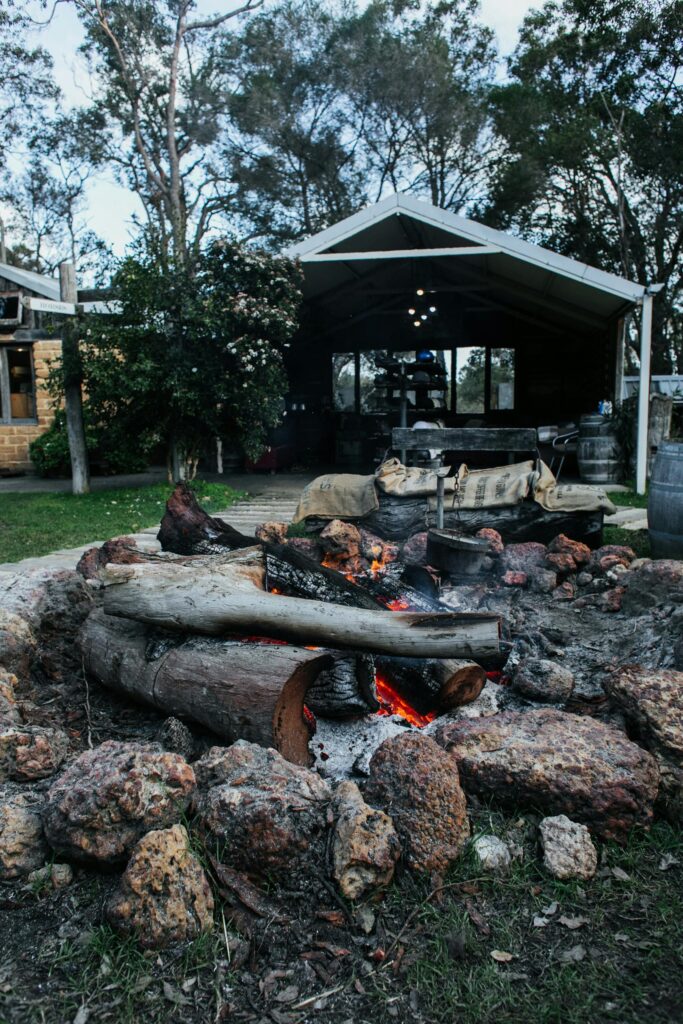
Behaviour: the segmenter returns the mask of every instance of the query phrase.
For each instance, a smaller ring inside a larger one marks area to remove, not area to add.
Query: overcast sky
[[[67,103],[76,104],[84,102],[89,90],[88,75],[76,52],[83,36],[72,5],[59,4],[50,27],[36,32],[36,40],[50,51],[54,59],[56,80],[63,92]],[[129,236],[130,219],[137,206],[134,196],[103,175],[91,184],[89,195],[89,223],[91,228],[110,243],[118,254],[122,254]],[[493,28],[497,36],[499,52],[503,55],[509,54],[516,44],[518,28],[525,14],[532,7],[541,5],[527,0],[481,0],[482,22]],[[216,0],[198,0],[198,9],[203,12],[213,13],[227,6]],[[34,10],[37,21],[46,15],[37,4]]]

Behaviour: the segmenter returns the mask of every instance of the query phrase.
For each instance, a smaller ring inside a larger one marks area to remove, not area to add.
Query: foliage
[[[505,147],[494,179],[487,217],[496,225],[517,231],[565,254],[644,283],[663,282],[667,290],[655,302],[653,372],[669,372],[683,360],[681,297],[683,286],[683,105],[683,42],[680,0],[595,0],[553,0],[525,17],[516,51],[509,61],[510,80],[495,91],[496,123]]]
[[[468,209],[482,196],[495,147],[486,100],[495,60],[491,31],[477,23],[478,0],[413,4],[375,0],[361,8],[352,3],[288,0],[248,21],[240,35],[226,38],[225,55],[237,85],[229,108],[235,131],[226,150],[237,189],[233,205],[251,231],[277,243],[314,232],[381,195],[385,189],[426,194],[436,205],[455,210]]]
[[[86,402],[83,408],[86,444],[91,463],[96,465],[100,471],[113,474],[141,472],[147,467],[148,461],[147,457],[152,439],[145,445],[142,439],[129,434],[118,424],[98,425],[94,420],[89,406]],[[49,429],[30,443],[30,457],[39,475],[43,477],[67,477],[72,472],[65,412],[59,409]]]
[[[298,289],[299,272],[293,263],[218,239],[203,249],[191,271],[187,266],[169,270],[147,253],[124,261],[112,280],[120,311],[107,316],[84,316],[79,334],[85,387],[95,421],[140,439],[160,438],[172,448],[180,447],[186,461],[194,460],[210,440],[218,436],[241,445],[249,457],[261,455],[268,429],[279,422],[286,383],[282,354],[296,327],[300,293]]]
[[[220,54],[225,24],[239,14],[260,7],[264,0],[248,0],[212,17],[195,16],[196,3],[190,0],[72,0],[87,36],[82,49],[89,61],[95,96],[87,112],[98,127],[86,140],[86,149],[91,158],[112,167],[122,183],[137,193],[145,212],[144,231],[168,267],[173,260],[178,267],[197,254],[207,232],[230,211],[233,189],[219,148],[227,127],[229,83]]]
[[[53,78],[51,57],[44,49],[27,45],[22,37],[28,21],[25,15],[12,0],[0,5],[0,166],[4,166],[8,153],[16,147],[18,135],[24,130],[41,108],[43,102],[54,97],[57,91]]]
[[[0,563],[44,555],[57,549],[81,545],[96,540],[134,532],[153,526],[160,521],[172,487],[166,484],[156,484],[151,486],[98,490],[86,495],[75,495],[64,492],[38,493],[3,493],[0,517]],[[192,484],[202,505],[217,512],[245,496],[226,485],[197,481]]]

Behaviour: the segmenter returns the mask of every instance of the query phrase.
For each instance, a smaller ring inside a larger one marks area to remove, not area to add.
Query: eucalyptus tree
[[[162,264],[181,266],[196,259],[203,239],[219,219],[230,213],[233,190],[228,170],[218,156],[228,121],[229,85],[220,56],[227,24],[261,7],[265,0],[243,0],[212,16],[199,16],[195,0],[68,0],[76,9],[85,31],[83,50],[89,61],[94,87],[89,116],[100,121],[99,139],[90,138],[97,148],[97,157],[118,172],[119,178],[139,195],[144,213],[143,227]]]
[[[26,34],[31,22],[10,0],[0,7],[0,166],[4,165],[9,152],[16,148],[19,134],[31,125],[33,118],[41,111],[45,102],[56,97],[58,91],[52,75],[52,59],[45,49],[31,45]]]
[[[655,304],[654,371],[683,370],[683,29],[683,4],[678,0],[554,0],[525,17],[518,46],[509,63],[509,81],[495,92],[496,120],[507,150],[499,165],[488,214],[492,222],[515,229],[562,252],[645,283],[662,281],[667,287]]]

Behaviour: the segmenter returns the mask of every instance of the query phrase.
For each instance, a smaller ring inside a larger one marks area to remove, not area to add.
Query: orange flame
[[[410,604],[406,600],[401,598],[397,598],[387,602],[387,608],[392,611],[405,611],[410,610]]]
[[[377,696],[381,706],[377,714],[387,716],[397,714],[416,727],[421,728],[425,726],[435,719],[437,713],[431,712],[423,714],[414,709],[391,685],[383,676],[376,675],[376,686]]]

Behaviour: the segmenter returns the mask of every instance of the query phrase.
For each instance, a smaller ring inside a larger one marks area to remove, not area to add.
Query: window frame
[[[10,342],[0,344],[0,395],[1,401],[0,426],[25,425],[34,425],[38,423],[37,410],[36,380],[33,347],[29,342]],[[11,411],[11,395],[8,360],[8,351],[18,348],[27,348],[29,355],[34,415],[30,417],[13,417]]]
[[[517,346],[495,342],[482,344],[462,344],[453,346],[453,379],[451,401],[451,411],[456,415],[472,417],[480,416],[489,417],[516,413],[517,407]],[[457,377],[457,350],[462,348],[469,349],[479,348],[485,350],[484,371],[484,410],[478,413],[459,412],[457,406],[457,394],[458,390]],[[511,409],[496,409],[491,407],[492,360],[492,351],[510,348],[514,352],[513,404]]]

